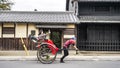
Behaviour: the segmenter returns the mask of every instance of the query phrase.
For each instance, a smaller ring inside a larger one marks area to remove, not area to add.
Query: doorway
[[[44,28],[42,29],[44,33],[46,33],[50,30],[51,33],[49,38],[53,41],[56,46],[57,47],[61,49],[62,37],[62,30],[58,29],[54,29]],[[40,28],[39,30],[41,30]]]

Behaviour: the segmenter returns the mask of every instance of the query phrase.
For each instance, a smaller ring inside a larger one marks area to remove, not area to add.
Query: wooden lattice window
[[[110,11],[110,7],[108,6],[95,6],[95,11],[98,12],[109,12]]]
[[[116,6],[115,5],[114,10],[115,12],[119,13],[120,11],[120,7]]]
[[[3,34],[14,34],[15,32],[15,28],[13,27],[3,27]]]

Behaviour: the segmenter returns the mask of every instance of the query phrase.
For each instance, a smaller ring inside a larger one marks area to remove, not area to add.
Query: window
[[[15,32],[15,28],[13,27],[3,27],[3,34],[14,34]]]
[[[114,7],[114,11],[119,13],[120,11],[120,7],[116,6]]]
[[[35,30],[31,30],[31,35],[35,35]]]
[[[109,12],[110,11],[110,7],[104,6],[95,6],[95,11],[98,12]]]

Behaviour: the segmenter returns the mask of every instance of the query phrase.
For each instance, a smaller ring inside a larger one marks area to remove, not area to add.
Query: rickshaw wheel
[[[49,48],[47,44],[45,44],[41,45],[41,46],[37,51],[37,55],[38,61],[39,61],[44,64],[50,64],[54,62],[56,58],[57,52],[56,54],[52,54],[52,52],[50,48]]]

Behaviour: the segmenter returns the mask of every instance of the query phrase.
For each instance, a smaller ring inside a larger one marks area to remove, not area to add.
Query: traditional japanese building
[[[77,46],[78,46],[80,50],[91,51],[120,51],[120,0],[65,0],[67,1],[66,8],[67,11],[74,11],[74,12],[78,17],[80,21],[79,24],[76,25],[77,29]]]
[[[65,11],[61,12],[51,12],[43,11],[45,12],[35,11],[0,11],[0,50],[20,50],[24,49],[22,45],[21,40],[20,38],[22,37],[23,38],[26,45],[29,50],[34,50],[35,48],[35,44],[30,42],[28,38],[28,36],[31,34],[35,34],[33,35],[38,36],[40,30],[41,30],[42,28],[43,32],[47,32],[49,29],[51,32],[50,37],[56,45],[57,47],[61,48],[64,41],[71,38],[72,37],[74,37],[76,32],[75,31],[75,25],[78,21],[77,17],[75,16],[73,12],[68,12],[70,11],[64,12]]]

